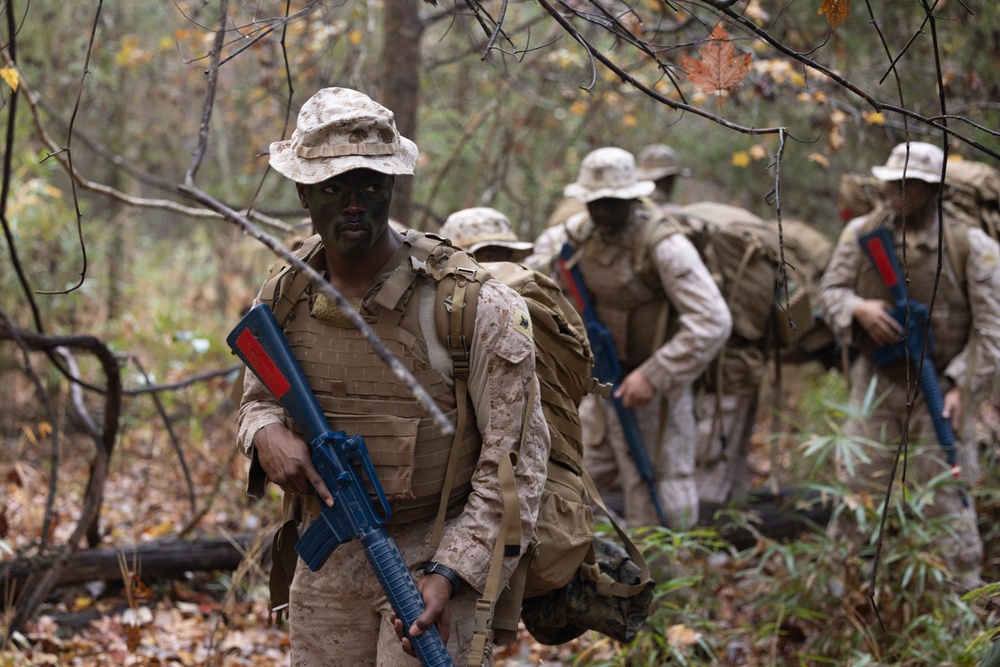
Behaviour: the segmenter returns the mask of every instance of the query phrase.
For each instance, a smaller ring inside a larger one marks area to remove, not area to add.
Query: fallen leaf
[[[668,628],[665,634],[669,644],[675,647],[689,646],[695,644],[701,637],[700,633],[682,624],[676,624]]]

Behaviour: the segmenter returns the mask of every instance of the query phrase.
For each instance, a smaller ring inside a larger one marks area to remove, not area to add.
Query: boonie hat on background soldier
[[[935,145],[923,142],[910,142],[900,144],[893,148],[885,165],[872,167],[871,172],[877,179],[888,182],[906,179],[915,179],[934,184],[940,184],[944,158],[943,150]]]
[[[605,198],[632,199],[650,195],[655,189],[655,184],[649,180],[641,180],[637,178],[635,157],[624,149],[613,147],[595,149],[583,159],[577,181],[566,186],[563,193],[567,197],[572,197],[586,203]]]
[[[389,175],[412,175],[418,153],[417,145],[400,135],[396,128],[393,112],[356,90],[340,88],[325,88],[313,95],[302,107],[291,139],[271,143],[269,164],[282,175],[299,184],[315,184],[351,170],[365,168]]]
[[[488,207],[475,207],[457,211],[449,216],[438,232],[442,236],[451,240],[453,244],[473,254],[482,249],[489,247],[499,247],[527,253],[534,247],[532,243],[519,240],[508,217],[496,209]]]
[[[650,144],[641,151],[637,158],[637,168],[636,173],[638,179],[655,181],[668,176],[674,175],[689,176],[690,170],[681,166],[678,154],[673,148],[664,144]]]

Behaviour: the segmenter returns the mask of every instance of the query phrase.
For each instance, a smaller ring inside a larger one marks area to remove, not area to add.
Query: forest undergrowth
[[[973,491],[987,552],[984,588],[968,591],[950,584],[943,564],[926,546],[949,527],[922,519],[921,495],[894,495],[874,593],[870,596],[869,564],[816,529],[780,543],[761,536],[752,547],[737,551],[713,525],[682,533],[659,529],[636,535],[658,582],[647,628],[628,646],[591,632],[557,648],[538,644],[524,631],[516,643],[495,648],[498,667],[545,665],[976,665],[990,646],[1000,607],[993,601],[1000,579],[1000,474],[994,465],[999,424],[996,396],[981,406],[978,423],[983,481]],[[246,556],[236,570],[192,571],[169,580],[143,577],[141,562],[121,562],[121,577],[57,588],[19,631],[0,646],[0,667],[137,665],[234,667],[289,664],[287,626],[269,622],[266,560],[259,559],[276,525],[281,500],[274,486],[262,501],[250,502],[244,491],[246,460],[235,451],[236,411],[233,372],[156,394],[128,393],[105,488],[99,527],[102,548],[187,539],[247,536]],[[4,348],[4,364],[0,369],[0,399],[8,408],[0,417],[0,562],[39,552],[40,544],[63,545],[76,525],[94,443],[70,414],[66,384],[38,354],[31,361],[59,407],[59,445],[53,449],[52,427],[40,405],[37,387],[15,362],[14,348]],[[190,311],[176,308],[177,296],[142,294],[141,310],[133,306],[117,324],[102,328],[111,347],[130,352],[121,359],[126,388],[177,381],[206,370],[236,367],[223,338],[253,295],[246,287],[267,263],[259,257],[219,280],[207,255],[175,257],[167,268],[157,267],[160,282],[198,295],[185,301],[200,306]],[[839,489],[832,478],[833,454],[860,455],[838,427],[849,409],[842,375],[809,365],[783,368],[781,392],[762,389],[764,400],[750,462],[754,487],[795,486],[809,490],[809,497],[831,503],[834,512],[852,512],[874,535],[880,509]],[[102,312],[79,307],[60,315],[85,331]],[[753,533],[756,528],[754,513],[730,509],[724,516]],[[4,586],[0,620],[6,629],[18,602]],[[88,392],[84,400],[95,415],[101,411],[101,398]],[[80,357],[84,377],[100,377],[91,361]],[[781,396],[776,413],[772,396]]]

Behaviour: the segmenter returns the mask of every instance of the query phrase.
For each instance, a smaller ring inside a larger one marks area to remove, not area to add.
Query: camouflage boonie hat
[[[315,184],[354,169],[365,168],[389,175],[413,174],[418,152],[417,146],[411,141],[401,136],[397,130],[392,112],[358,91],[342,88],[325,88],[313,95],[302,107],[291,139],[272,143],[270,147],[270,164],[274,169],[294,182],[302,184]]]
[[[583,159],[577,181],[566,186],[564,190],[565,197],[572,197],[586,203],[604,198],[631,199],[650,195],[656,189],[653,181],[637,179],[635,158],[631,153],[621,148],[606,147],[594,150]]]
[[[679,156],[673,148],[664,144],[649,144],[638,154],[636,176],[640,179],[654,181],[667,176],[679,174],[683,176],[690,176],[690,170],[681,166]]]
[[[885,165],[872,167],[871,172],[876,178],[882,181],[897,181],[905,179],[917,179],[928,183],[937,184],[941,183],[941,177],[944,160],[944,153],[938,146],[924,142],[910,142],[897,145],[892,151]]]
[[[473,254],[480,249],[491,246],[527,251],[533,248],[533,243],[519,240],[509,219],[498,210],[487,207],[475,207],[458,211],[449,216],[438,232],[442,236],[451,240],[453,244]]]
[[[579,636],[588,630],[595,630],[622,643],[630,642],[646,622],[656,582],[649,580],[638,595],[631,597],[603,596],[597,594],[597,584],[593,581],[584,579],[578,571],[566,586],[523,601],[521,616],[526,628],[538,642],[550,645],[565,643]],[[642,582],[642,570],[629,556],[625,548],[615,542],[595,536],[594,543],[596,559],[601,570],[622,584],[635,585]]]

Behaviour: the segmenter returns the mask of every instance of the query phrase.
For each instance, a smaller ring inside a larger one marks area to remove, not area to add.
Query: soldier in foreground
[[[418,148],[397,132],[392,113],[360,92],[327,87],[303,104],[292,139],[270,145],[270,166],[292,181],[318,234],[302,244],[299,255],[318,269],[351,303],[456,425],[457,437],[441,434],[393,372],[385,366],[341,311],[309,285],[299,286],[283,261],[274,266],[256,301],[270,305],[331,426],[362,435],[394,513],[387,526],[410,569],[421,574],[416,582],[427,609],[408,630],[414,636],[436,624],[456,664],[468,661],[478,598],[497,544],[503,501],[498,471],[512,462],[519,508],[520,554],[532,537],[550,444],[537,395],[531,330],[517,324],[526,307],[520,296],[492,279],[482,284],[471,350],[467,395],[455,396],[452,363],[433,326],[436,278],[431,274],[455,249],[413,230],[401,235],[388,224],[394,176],[413,173]],[[289,597],[292,661],[294,665],[414,665],[408,638],[400,645],[391,608],[356,540],[340,546],[317,573],[296,561]],[[275,567],[295,542],[295,526],[306,527],[333,498],[311,461],[308,445],[300,439],[281,408],[254,375],[248,374],[239,418],[239,446],[251,461],[247,492],[258,498],[270,480],[286,491],[286,523],[275,543]],[[458,448],[458,464],[447,494],[444,470],[453,447]],[[503,578],[509,577],[519,558],[508,554],[503,560]],[[455,419],[459,400],[472,408],[464,424]],[[436,516],[443,504],[447,513],[435,545]],[[493,664],[488,644],[480,660]],[[272,592],[272,602],[282,601],[280,589]]]

